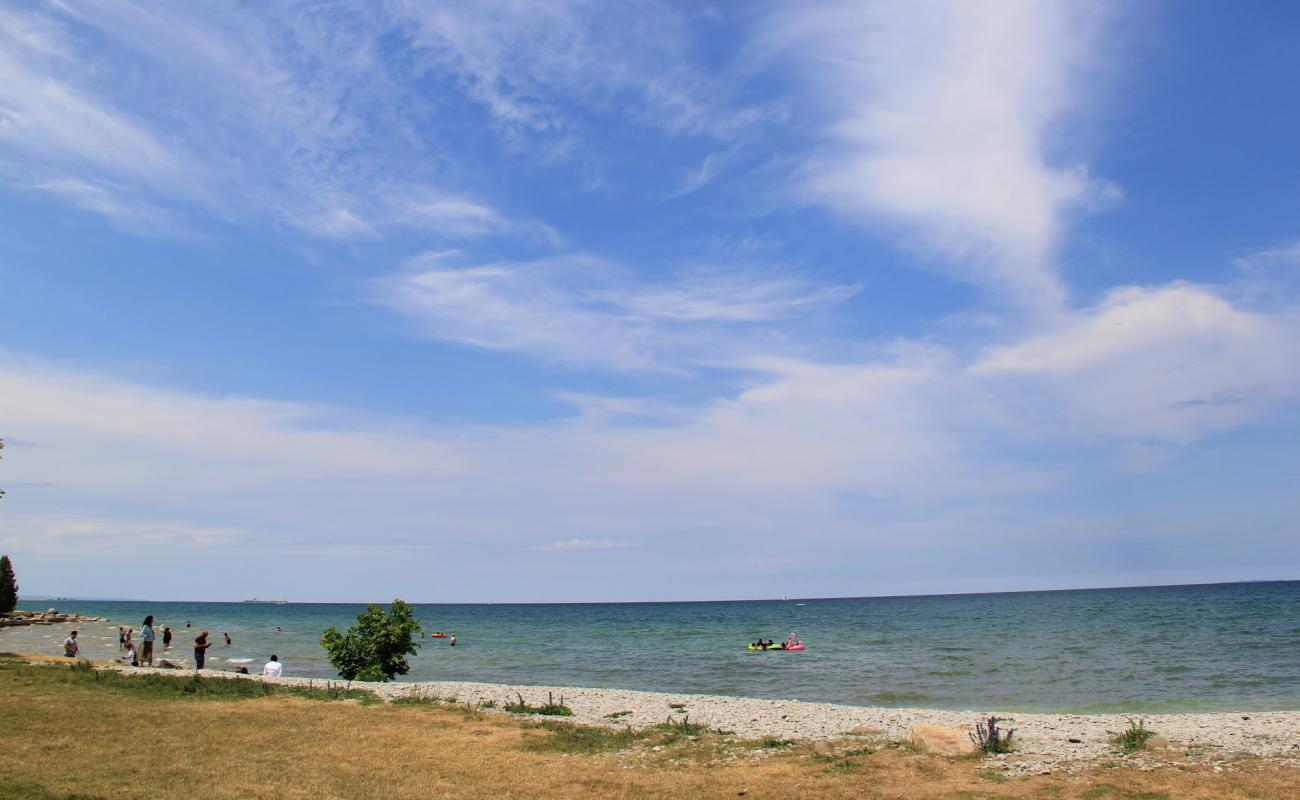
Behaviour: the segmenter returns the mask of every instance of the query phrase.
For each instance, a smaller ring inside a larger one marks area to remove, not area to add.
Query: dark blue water
[[[456,632],[458,647],[427,638],[406,680],[465,680],[546,685],[572,685],[781,698],[868,705],[1046,711],[1300,710],[1300,582],[1263,583],[923,597],[643,604],[421,605],[416,610],[426,630]],[[147,612],[178,631],[172,654],[188,661],[193,636],[201,626],[213,631],[210,668],[257,667],[274,651],[293,675],[334,677],[317,640],[328,625],[351,626],[361,606],[338,604],[63,602],[59,609],[112,617],[112,626],[82,624],[83,653],[92,658],[116,656],[116,624],[138,626]],[[56,651],[65,633],[57,627],[0,630],[0,650]],[[744,644],[761,636],[781,640],[793,630],[809,645],[805,653],[747,652]],[[225,630],[235,639],[229,648],[221,642]]]

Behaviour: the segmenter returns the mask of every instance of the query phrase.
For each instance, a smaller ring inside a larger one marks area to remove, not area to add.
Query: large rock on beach
[[[972,742],[968,731],[957,727],[929,724],[918,724],[911,728],[908,735],[908,742],[920,753],[949,757],[958,757],[974,755],[979,751],[976,745]]]

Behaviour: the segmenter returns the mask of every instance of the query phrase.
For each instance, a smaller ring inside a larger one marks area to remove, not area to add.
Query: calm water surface
[[[795,699],[865,705],[1052,711],[1300,710],[1300,582],[1265,583],[922,597],[640,604],[417,605],[424,630],[456,632],[458,647],[427,638],[406,680],[462,680],[545,685],[570,685]],[[291,676],[336,677],[317,641],[325,627],[353,625],[360,605],[62,601],[35,604],[112,618],[112,624],[82,624],[83,654],[95,659],[117,656],[116,624],[138,627],[147,612],[177,632],[170,655],[190,662],[192,637],[204,626],[213,632],[209,668],[259,667],[270,653],[277,652]],[[62,626],[0,630],[0,648],[61,654]],[[794,629],[809,647],[802,653],[747,652],[744,644],[761,636],[781,640]],[[224,646],[222,632],[230,632],[234,644]]]

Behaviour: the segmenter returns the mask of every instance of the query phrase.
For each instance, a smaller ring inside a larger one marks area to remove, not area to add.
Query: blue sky
[[[0,14],[0,432],[8,444],[1,467],[0,539],[28,593],[202,599],[284,596],[300,600],[642,600],[924,593],[1300,577],[1300,218],[1299,12],[1293,4],[910,3],[544,3],[188,4],[91,1],[5,4]]]

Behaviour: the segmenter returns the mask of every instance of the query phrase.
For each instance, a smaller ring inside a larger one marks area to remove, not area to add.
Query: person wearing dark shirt
[[[195,638],[194,643],[194,653],[196,666],[196,670],[204,669],[206,648],[210,647],[208,640],[208,632],[205,628],[200,635]]]
[[[171,627],[164,627],[163,632],[163,644],[164,648],[170,648],[173,635]]]

